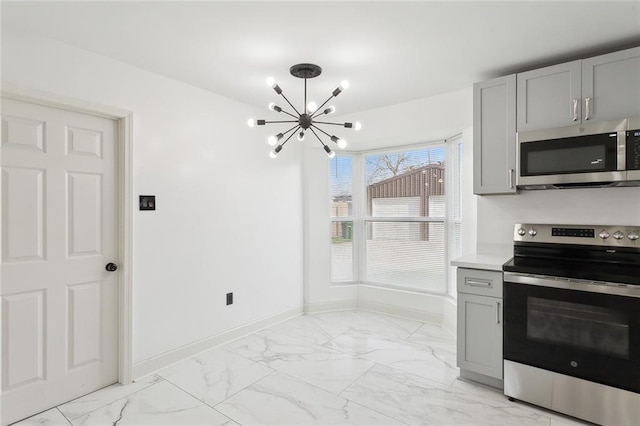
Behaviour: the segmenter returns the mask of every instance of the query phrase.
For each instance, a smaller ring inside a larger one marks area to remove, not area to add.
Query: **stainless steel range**
[[[507,396],[600,424],[609,425],[639,425],[640,419],[640,226],[516,224],[514,231],[514,258],[503,266],[504,276],[504,391]]]

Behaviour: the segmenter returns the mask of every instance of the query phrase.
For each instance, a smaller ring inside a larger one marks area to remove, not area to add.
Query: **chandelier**
[[[275,147],[270,153],[271,158],[275,159],[286,143],[296,134],[299,141],[303,141],[307,133],[311,132],[323,147],[329,158],[333,158],[335,154],[327,144],[322,140],[321,135],[327,137],[340,148],[344,149],[347,145],[346,141],[322,129],[317,125],[335,125],[353,129],[359,131],[362,125],[358,122],[353,123],[349,122],[340,123],[323,121],[319,121],[320,117],[336,112],[334,106],[325,107],[331,100],[349,87],[348,81],[343,80],[324,103],[319,106],[314,102],[307,103],[307,79],[319,76],[322,71],[321,67],[314,64],[303,63],[291,66],[289,70],[292,76],[304,79],[304,104],[302,113],[292,104],[272,77],[267,78],[267,85],[271,86],[277,94],[281,96],[294,111],[288,111],[272,102],[268,107],[272,111],[287,115],[293,119],[270,121],[262,119],[257,120],[249,119],[247,123],[250,127],[260,126],[273,123],[294,123],[292,127],[285,131],[268,137],[267,144]]]

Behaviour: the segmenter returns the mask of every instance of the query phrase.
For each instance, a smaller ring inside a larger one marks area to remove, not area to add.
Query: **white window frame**
[[[360,248],[356,246],[360,240],[358,227],[356,218],[360,217],[361,213],[360,208],[361,203],[356,195],[356,183],[358,179],[356,176],[359,170],[359,154],[352,152],[346,152],[339,155],[343,157],[351,157],[352,161],[352,203],[351,216],[345,217],[330,217],[330,227],[329,232],[331,233],[333,223],[339,223],[352,222],[352,280],[333,281],[333,270],[331,237],[329,242],[330,260],[330,278],[331,284],[339,285],[344,284],[348,285],[360,283],[358,265],[360,260],[355,256],[360,252]],[[328,174],[328,184],[331,185],[331,181],[330,174]]]
[[[460,252],[454,252],[455,248],[449,244],[454,236],[456,224],[462,229],[462,218],[463,204],[461,175],[464,165],[460,164],[465,146],[462,134],[461,133],[451,137],[446,140],[447,150],[447,159],[451,160],[448,164],[445,170],[445,182],[446,188],[452,188],[446,191],[446,198],[445,205],[453,207],[456,196],[459,204],[457,213],[454,208],[447,208],[447,226],[445,233],[447,241],[446,268],[447,294],[456,297],[455,290],[455,278],[456,274],[455,267],[450,265],[450,261],[460,256],[462,248],[462,233],[460,237]]]
[[[449,265],[452,255],[448,247],[456,224],[462,225],[461,214],[455,218],[452,207],[456,195],[460,203],[460,213],[462,210],[460,188],[460,177],[456,173],[459,167],[458,146],[464,147],[462,135],[459,134],[445,140],[364,151],[341,153],[340,156],[350,156],[352,160],[352,215],[348,217],[330,217],[330,224],[344,222],[353,222],[352,249],[352,269],[352,280],[346,281],[333,281],[332,256],[330,256],[330,276],[332,285],[341,285],[364,284],[400,290],[405,290],[441,295],[446,295],[449,291]],[[366,193],[365,160],[366,156],[387,153],[394,153],[422,149],[430,149],[438,147],[445,147],[445,189],[445,213],[443,217],[379,217],[366,215]],[[366,256],[366,225],[373,222],[383,222],[442,223],[444,227],[444,287],[442,291],[433,291],[407,286],[370,281],[366,280],[367,261]],[[331,241],[329,237],[329,249],[331,252]]]

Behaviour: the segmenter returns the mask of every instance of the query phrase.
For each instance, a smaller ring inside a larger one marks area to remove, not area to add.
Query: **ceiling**
[[[350,113],[404,102],[469,87],[475,82],[499,75],[628,47],[640,45],[640,1],[487,2],[431,1],[322,1],[251,2],[229,1],[55,2],[1,2],[2,29],[9,28],[56,39],[202,88],[245,103],[262,106],[275,99],[275,93],[264,84],[266,76],[273,76],[294,103],[302,99],[302,83],[287,72],[291,65],[303,62],[316,63],[324,69],[322,75],[308,82],[310,98],[322,103],[343,78],[349,80],[352,87],[335,102],[339,113]]]

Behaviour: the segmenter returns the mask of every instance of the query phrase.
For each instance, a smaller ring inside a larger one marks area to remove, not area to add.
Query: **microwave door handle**
[[[591,113],[590,108],[591,110],[591,98],[589,97],[585,97],[584,102],[585,100],[585,115],[584,119],[587,120],[591,119]]]
[[[573,120],[574,122],[578,121],[579,115],[578,116],[579,99],[575,98],[577,99],[573,99]]]

